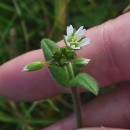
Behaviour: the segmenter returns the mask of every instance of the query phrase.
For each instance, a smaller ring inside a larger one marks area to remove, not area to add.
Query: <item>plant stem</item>
[[[77,87],[73,87],[69,88],[71,89],[72,96],[74,104],[74,108],[76,116],[77,124],[77,128],[82,128],[83,127],[82,122],[81,110],[81,106],[80,99],[77,89]]]
[[[72,98],[74,103],[74,110],[76,115],[77,127],[78,128],[82,128],[83,127],[82,123],[81,108],[80,98],[77,90],[77,87],[76,86],[74,87],[69,88],[71,89]],[[71,61],[68,66],[69,71],[68,69],[69,74],[68,72],[70,79],[71,79],[75,77],[74,74],[73,65],[72,67]]]

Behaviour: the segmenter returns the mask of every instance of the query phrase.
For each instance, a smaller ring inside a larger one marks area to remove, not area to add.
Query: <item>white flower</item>
[[[85,28],[84,30],[82,25],[76,32],[75,27],[74,29],[72,25],[69,26],[67,26],[67,35],[64,35],[64,40],[66,45],[71,48],[75,50],[82,48],[81,47],[90,43],[90,39],[86,37],[85,38],[84,32],[85,34]]]

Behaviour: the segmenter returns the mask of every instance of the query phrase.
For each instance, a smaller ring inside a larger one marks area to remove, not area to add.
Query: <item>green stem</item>
[[[82,128],[83,126],[82,122],[81,109],[81,105],[79,95],[77,89],[77,87],[72,87],[71,90],[73,100],[74,104],[74,108],[76,116],[77,126],[77,128]]]
[[[71,89],[71,92],[74,104],[74,109],[76,116],[77,126],[78,128],[82,128],[83,127],[82,123],[81,108],[80,98],[77,90],[77,87],[76,86],[74,87],[69,88]],[[74,74],[74,72],[73,67],[71,63],[69,63],[68,67],[69,71],[68,69],[69,73],[69,78],[71,79],[75,77]]]

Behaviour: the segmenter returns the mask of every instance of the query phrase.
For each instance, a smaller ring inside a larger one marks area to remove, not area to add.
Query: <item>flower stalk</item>
[[[70,87],[72,99],[73,99],[73,104],[76,117],[76,123],[77,121],[76,125],[77,123],[77,128],[82,128],[83,127],[82,122],[81,107],[80,99],[79,94],[77,90],[77,88],[75,85],[74,87]],[[73,66],[71,62],[68,63],[70,64],[66,67],[68,68],[67,71],[68,69],[69,78],[72,79],[75,77],[74,72]]]
[[[74,87],[69,88],[71,89],[71,93],[74,105],[73,104],[75,113],[77,123],[75,124],[77,124],[77,128],[82,128],[83,126],[82,117],[81,108],[81,104],[79,94],[77,90],[77,87],[76,86]]]

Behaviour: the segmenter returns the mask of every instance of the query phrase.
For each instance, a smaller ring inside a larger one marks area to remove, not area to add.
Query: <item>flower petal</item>
[[[82,33],[83,29],[84,31],[83,26],[81,26],[75,33],[75,37],[79,37],[77,36],[81,34],[79,33]]]
[[[79,44],[80,47],[86,45],[90,43],[90,39],[89,38],[85,38],[82,40],[81,41]]]
[[[82,29],[83,31],[83,26],[82,26],[74,33],[76,34],[81,33]]]
[[[84,29],[78,34],[74,36],[78,39],[76,40],[80,40],[84,35],[86,29]]]
[[[80,48],[80,46],[75,47],[75,45],[73,45],[70,47],[74,50],[79,50]]]
[[[72,34],[74,30],[73,26],[71,25],[69,26],[67,26],[67,37],[69,38]]]
[[[64,34],[64,39],[66,46],[70,47],[70,43],[68,41],[68,37],[65,35]]]

